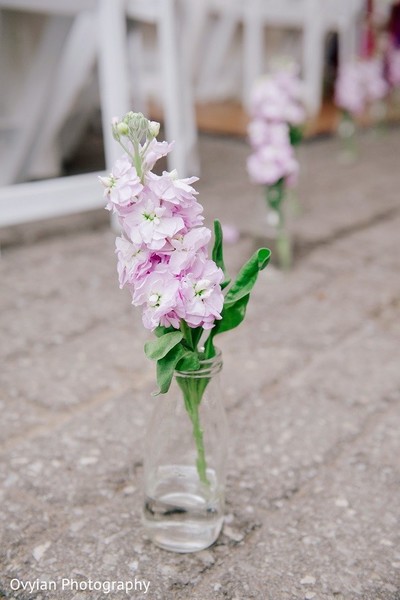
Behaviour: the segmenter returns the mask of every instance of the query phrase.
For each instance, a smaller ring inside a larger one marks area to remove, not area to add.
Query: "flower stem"
[[[201,401],[203,392],[205,388],[202,379],[193,379],[181,377],[177,377],[177,381],[183,392],[185,407],[191,421],[193,429],[193,435],[196,447],[197,456],[196,463],[197,471],[201,482],[209,486],[210,483],[207,477],[207,467],[204,444],[203,431],[200,422],[199,408]]]
[[[142,174],[143,176],[142,169],[142,163],[140,153],[140,147],[139,143],[135,140],[132,140],[134,148],[134,160],[136,171],[138,176],[142,181]]]
[[[183,319],[180,321],[180,328],[184,338],[185,342],[187,343],[191,350],[196,351],[196,347],[194,346],[191,329]]]
[[[200,425],[199,414],[199,407],[195,402],[190,416],[193,426],[193,433],[196,445],[197,452],[197,456],[196,465],[200,480],[207,485],[211,484],[210,483],[207,477],[206,470],[207,470],[206,463],[204,444],[203,436],[203,432]]]
[[[277,250],[280,267],[285,271],[290,269],[292,264],[292,254],[291,241],[288,233],[285,226],[284,216],[283,212],[283,208],[281,205],[279,208],[279,221],[278,225],[277,246]]]

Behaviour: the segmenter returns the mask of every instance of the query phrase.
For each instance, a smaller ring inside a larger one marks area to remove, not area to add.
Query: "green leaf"
[[[186,352],[179,361],[176,366],[176,369],[182,371],[191,371],[196,370],[200,368],[200,360],[197,352]]]
[[[201,337],[204,331],[205,330],[201,327],[196,327],[198,328],[192,328],[192,336],[193,348],[196,349],[198,344],[199,344]]]
[[[157,361],[157,382],[160,390],[154,395],[167,392],[170,386],[176,366],[177,364],[186,352],[181,344],[175,346],[162,358]]]
[[[218,219],[214,219],[214,244],[212,252],[212,258],[219,268],[224,272],[225,278],[222,284],[220,285],[223,290],[230,282],[230,278],[226,276],[226,268],[224,263],[223,252],[223,235],[221,223]]]
[[[215,356],[214,335],[228,331],[235,328],[244,320],[248,303],[251,295],[249,293],[232,304],[224,308],[221,314],[222,319],[215,322],[215,324],[205,345],[205,354],[206,358],[211,358]]]
[[[172,327],[168,327],[158,326],[154,331],[155,335],[158,337],[160,337],[168,333],[176,331],[176,329]]]
[[[257,279],[259,272],[266,267],[270,259],[271,253],[269,249],[262,248],[257,251],[241,269],[235,281],[225,297],[223,309],[221,313],[221,319],[216,321],[205,344],[205,349],[204,353],[206,358],[211,358],[215,356],[214,337],[218,334],[232,329],[238,326],[243,320],[245,316],[248,302],[250,297],[250,293]]]
[[[223,309],[222,314],[221,312],[222,319],[217,322],[213,330],[214,335],[233,329],[239,325],[244,319],[246,312],[247,305],[250,299],[250,295],[249,293]]]
[[[181,331],[174,330],[174,331],[165,334],[153,340],[146,343],[144,349],[147,357],[152,360],[159,360],[165,357],[169,352],[173,348],[182,340],[183,336]]]
[[[290,141],[293,146],[296,146],[300,144],[302,140],[303,136],[303,131],[302,127],[298,126],[291,125],[289,131]]]
[[[261,248],[256,252],[242,268],[233,284],[226,295],[224,303],[224,310],[251,292],[257,279],[259,272],[266,267],[270,259],[271,253],[269,249],[265,248]]]
[[[209,359],[212,358],[216,355],[216,352],[213,340],[215,334],[218,333],[217,326],[216,324],[213,329],[211,331],[205,343],[204,350],[204,355],[205,359]],[[222,321],[218,321],[219,324]]]
[[[212,258],[219,268],[221,268],[225,273],[225,266],[223,258],[223,235],[221,223],[218,219],[214,219],[214,246],[212,252]]]

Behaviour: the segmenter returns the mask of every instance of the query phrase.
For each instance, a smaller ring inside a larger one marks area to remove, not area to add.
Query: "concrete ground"
[[[271,266],[263,273],[255,289],[244,325],[220,339],[224,357],[223,379],[231,431],[226,522],[222,536],[212,548],[194,555],[178,555],[157,549],[146,539],[141,524],[142,453],[145,424],[153,405],[154,369],[142,352],[146,334],[126,292],[118,290],[112,234],[101,221],[96,230],[77,226],[79,218],[66,220],[58,235],[27,244],[4,247],[1,259],[1,346],[0,501],[0,597],[28,600],[68,600],[142,598],[166,600],[400,600],[400,270],[399,129],[380,135],[370,132],[361,136],[359,160],[352,165],[340,165],[336,140],[318,140],[301,147],[302,180],[298,191],[303,209],[293,226],[298,251],[294,269],[286,275]],[[241,140],[202,138],[203,173],[198,186],[209,224],[214,216],[241,229],[240,242],[225,247],[228,266],[234,274],[265,234],[265,211],[260,191],[248,184],[244,166],[248,150]],[[118,592],[61,590],[62,577],[82,582],[136,581],[136,590]],[[57,589],[12,590],[20,581],[32,583],[57,580]],[[143,582],[149,583],[147,594],[138,589]]]

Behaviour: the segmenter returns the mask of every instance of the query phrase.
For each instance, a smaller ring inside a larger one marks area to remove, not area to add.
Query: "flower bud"
[[[116,129],[117,127],[117,131],[120,135],[124,135],[124,136],[128,135],[129,131],[129,128],[127,124],[123,122],[121,122],[117,124]]]
[[[150,121],[149,125],[149,129],[150,135],[154,138],[156,138],[158,136],[160,129],[160,123],[159,123],[155,121]]]
[[[149,134],[149,126],[150,122],[142,113],[138,113],[128,112],[123,121],[129,129],[130,138],[136,142],[141,143]]]
[[[100,180],[104,187],[109,188],[113,185],[113,180],[111,176],[107,177],[109,176],[102,177],[104,176],[99,176],[99,180]]]

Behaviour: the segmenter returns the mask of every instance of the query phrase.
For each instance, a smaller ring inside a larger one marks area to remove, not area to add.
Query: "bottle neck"
[[[200,360],[200,366],[197,370],[185,371],[175,370],[175,376],[177,377],[191,379],[210,378],[216,375],[221,371],[223,364],[222,358],[222,354],[220,350],[216,349],[216,355],[210,359]]]

